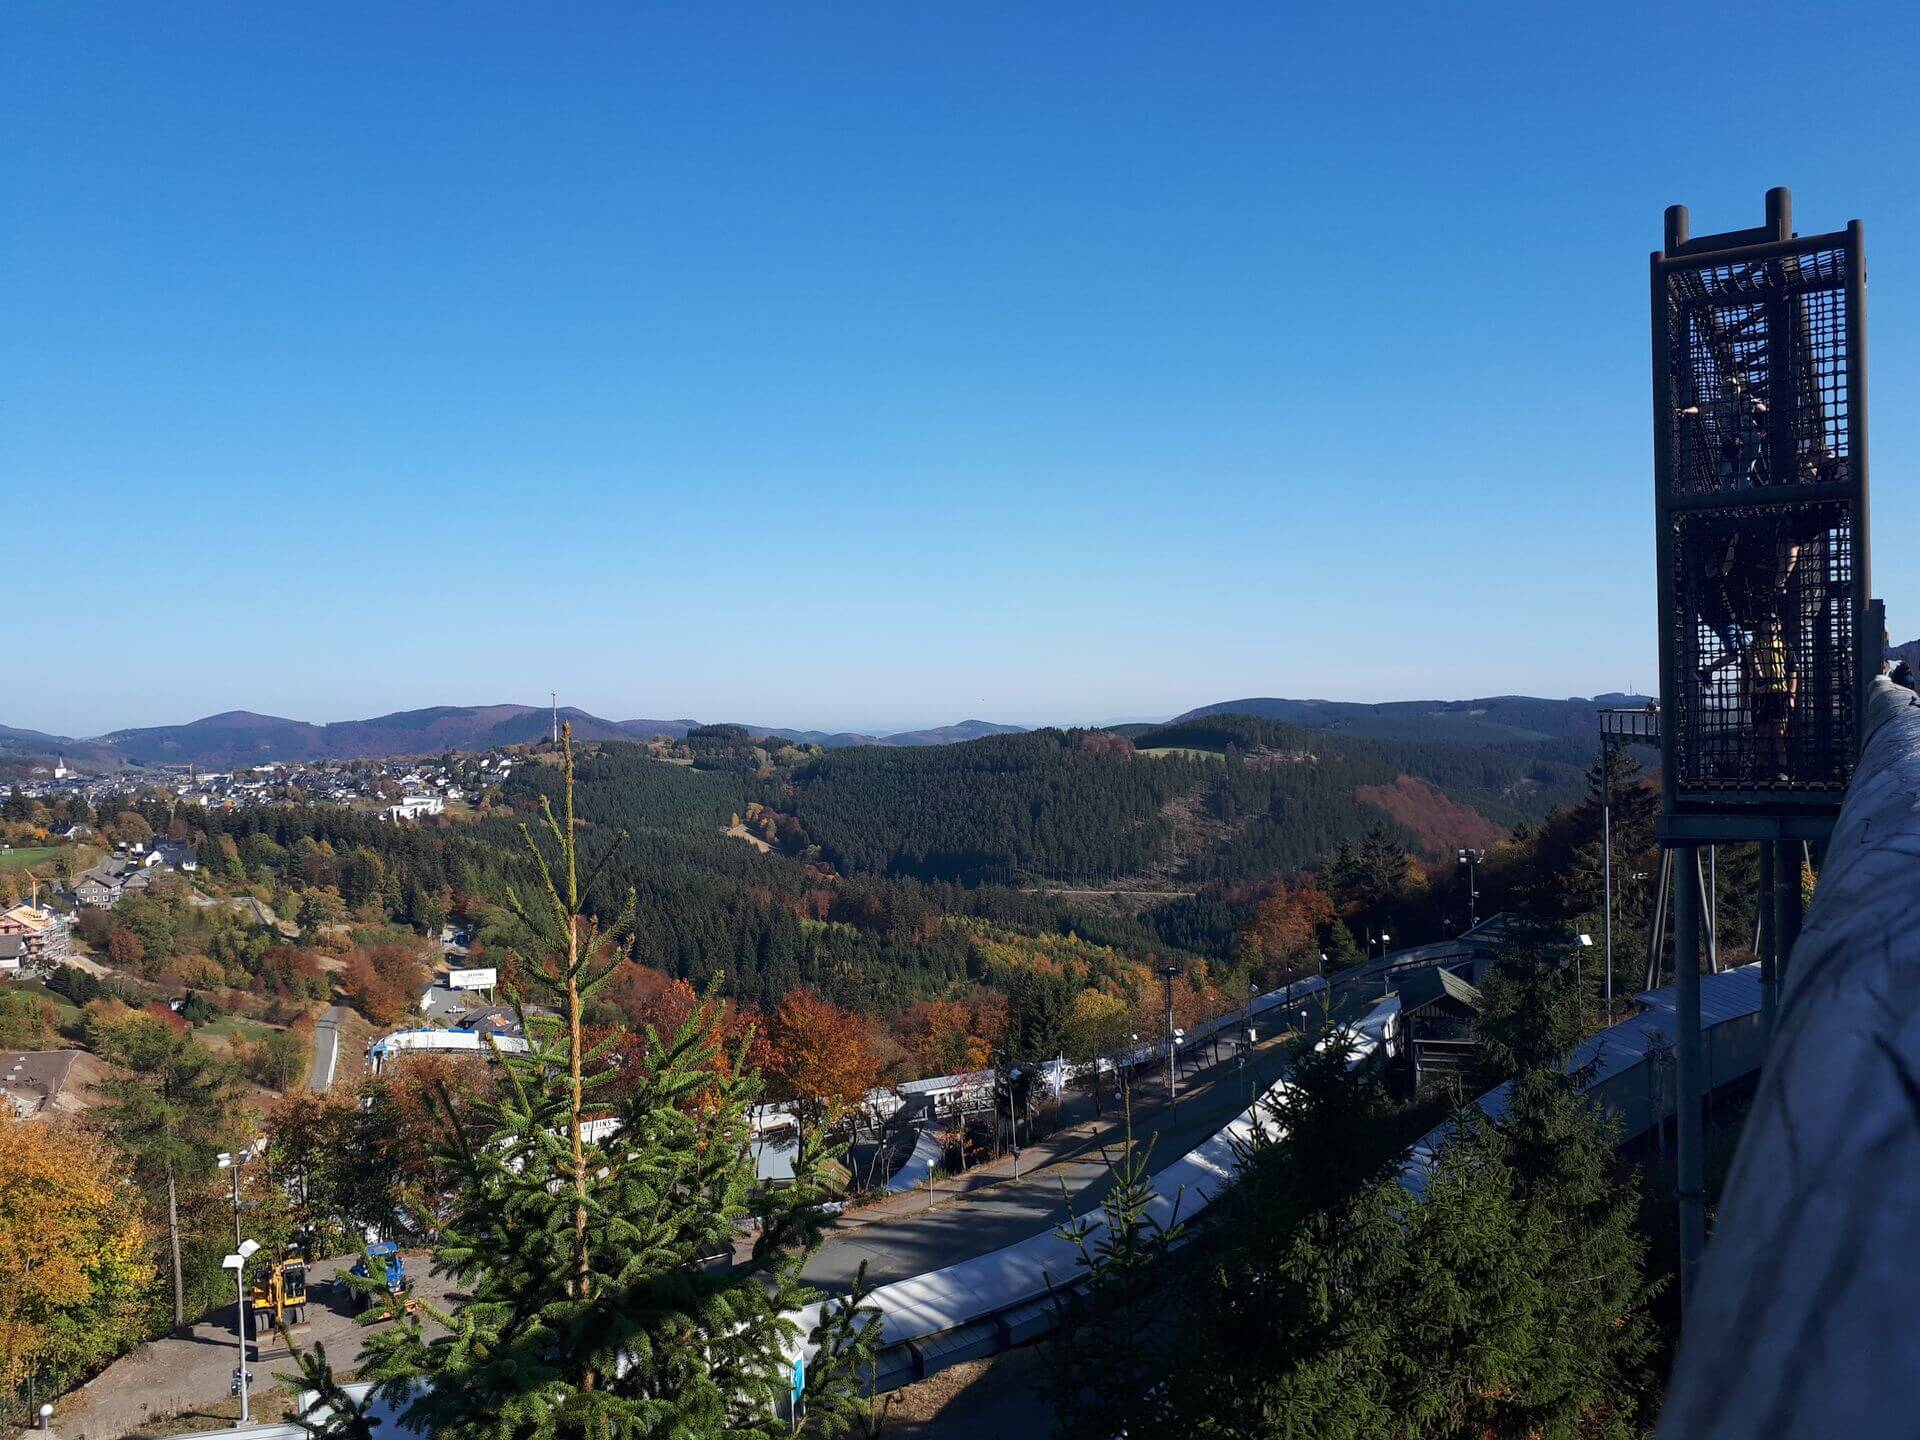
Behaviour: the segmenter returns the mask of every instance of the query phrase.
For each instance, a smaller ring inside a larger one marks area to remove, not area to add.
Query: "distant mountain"
[[[992,736],[1024,733],[1027,727],[1001,724],[974,719],[947,726],[893,734],[877,743],[899,746],[916,746],[939,745],[964,742]]]
[[[191,764],[215,770],[276,762],[367,759],[478,750],[539,740],[551,734],[552,712],[548,707],[503,704],[474,707],[441,706],[393,713],[369,719],[317,724],[247,711],[228,711],[179,725],[122,729],[88,740],[0,726],[0,759],[45,760],[60,755],[90,766]],[[951,726],[881,737],[851,732],[830,733],[749,726],[751,733],[836,748],[864,745],[932,745],[1018,731],[1022,728],[972,720]],[[558,711],[583,741],[647,741],[661,734],[680,739],[701,723],[692,719],[610,721],[569,706]]]
[[[437,753],[535,741],[550,734],[552,711],[542,707],[504,704],[478,707],[434,707],[321,725],[244,711],[227,712],[181,725],[118,730],[98,739],[128,764],[190,764],[220,768],[284,761],[342,760]],[[565,706],[559,716],[573,725],[576,737],[586,740],[632,739],[634,735],[617,724]]]
[[[701,722],[685,718],[676,720],[637,719],[615,722],[620,729],[635,737],[646,741],[662,734],[675,739],[684,738],[688,731],[698,726]]]
[[[785,739],[798,744],[809,744],[834,749],[862,746],[924,746],[960,743],[995,735],[1026,733],[1029,727],[1000,724],[978,720],[966,720],[953,725],[882,735],[859,732],[828,732],[746,726],[752,734]]]
[[[27,761],[49,760],[61,756],[91,768],[117,763],[110,751],[94,742],[81,741],[31,730],[0,726],[0,760]]]

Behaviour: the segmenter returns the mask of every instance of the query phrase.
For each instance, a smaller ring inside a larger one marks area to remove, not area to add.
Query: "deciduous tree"
[[[95,1138],[72,1126],[14,1121],[7,1107],[0,1107],[0,1394],[37,1372],[65,1378],[119,1351],[136,1336],[152,1271],[146,1230],[108,1153]]]
[[[773,1097],[793,1103],[804,1131],[813,1132],[831,1114],[844,1114],[878,1083],[880,1068],[866,1020],[804,988],[793,991],[774,1012],[769,1027],[769,1087]]]

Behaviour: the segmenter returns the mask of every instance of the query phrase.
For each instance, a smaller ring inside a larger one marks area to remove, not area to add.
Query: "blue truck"
[[[411,1309],[412,1280],[405,1272],[404,1261],[396,1242],[383,1241],[367,1245],[365,1255],[352,1266],[350,1274],[363,1280],[373,1278],[383,1281],[388,1295],[400,1298],[405,1308]],[[379,1297],[379,1291],[355,1286],[352,1291],[352,1308],[357,1312],[365,1312]],[[368,1257],[380,1271],[379,1277],[369,1276]]]

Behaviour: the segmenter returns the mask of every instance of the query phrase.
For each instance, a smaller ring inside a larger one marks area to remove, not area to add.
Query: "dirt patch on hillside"
[[[1507,831],[1475,810],[1447,796],[1430,782],[1402,773],[1391,786],[1356,786],[1355,800],[1383,811],[1415,834],[1422,857],[1433,860],[1444,860],[1459,847],[1489,848],[1507,839]]]

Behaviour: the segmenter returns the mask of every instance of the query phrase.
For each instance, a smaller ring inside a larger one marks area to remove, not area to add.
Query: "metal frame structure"
[[[1758,841],[1773,903],[1762,954],[1763,1007],[1770,1034],[1781,969],[1800,928],[1800,858],[1805,844],[1825,845],[1858,757],[1868,688],[1878,672],[1881,653],[1870,607],[1865,268],[1862,225],[1812,237],[1794,234],[1789,191],[1768,190],[1762,227],[1695,238],[1684,206],[1667,208],[1663,248],[1650,258],[1653,435],[1660,631],[1663,890],[1671,897],[1678,1029],[1677,1121],[1682,1303],[1692,1295],[1705,1240],[1699,954],[1707,898],[1698,849],[1721,842]]]
[[[1613,945],[1613,861],[1611,841],[1611,752],[1615,745],[1639,744],[1656,745],[1661,742],[1658,702],[1650,702],[1641,708],[1603,708],[1598,712],[1602,747],[1603,861],[1605,988],[1606,1012],[1610,1023],[1613,1015],[1614,950]]]

